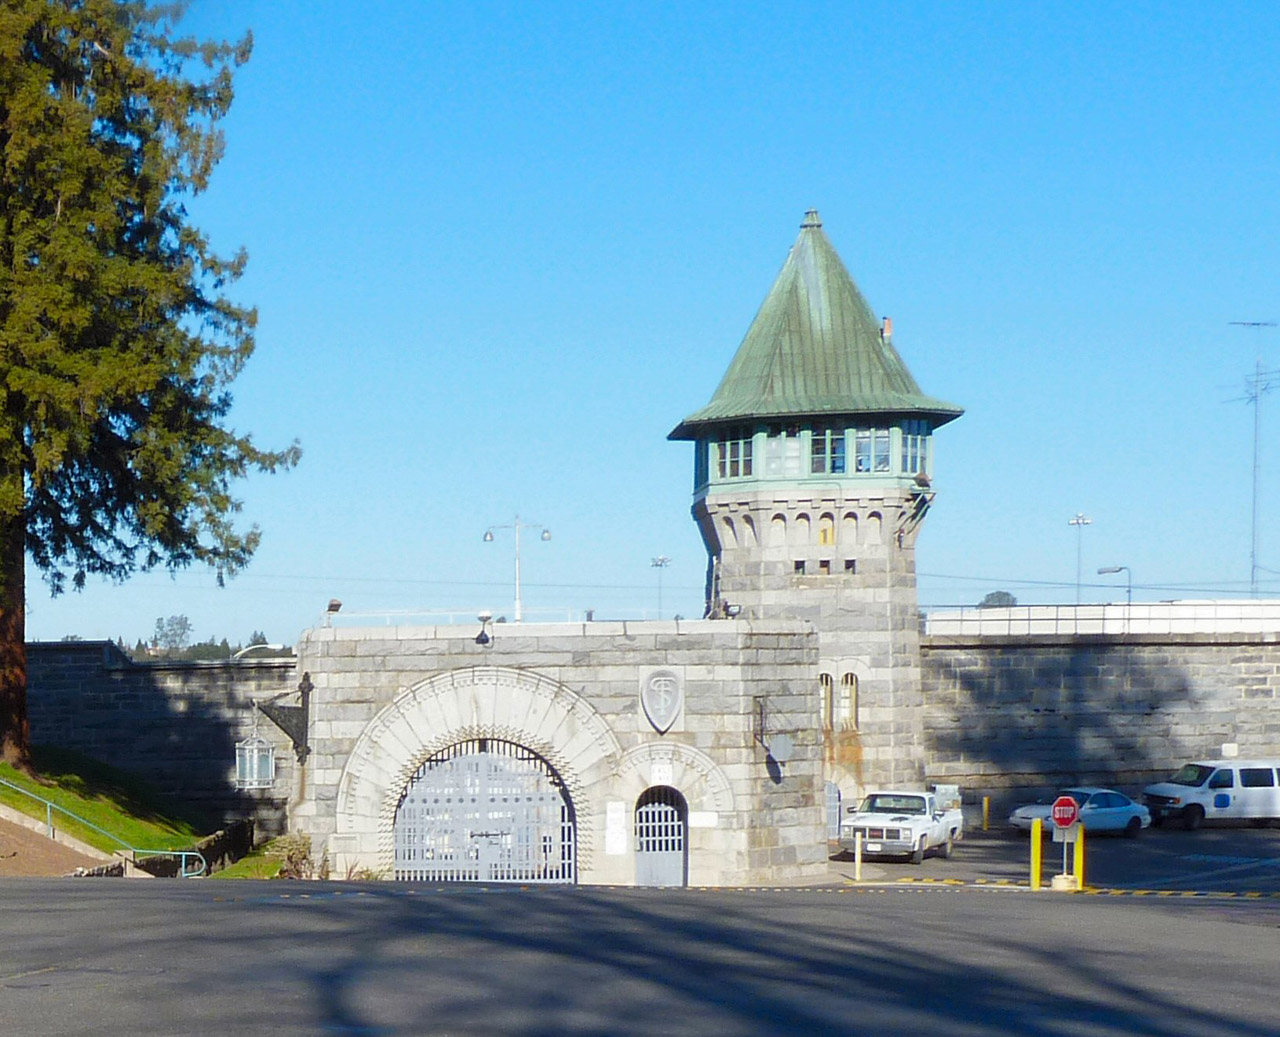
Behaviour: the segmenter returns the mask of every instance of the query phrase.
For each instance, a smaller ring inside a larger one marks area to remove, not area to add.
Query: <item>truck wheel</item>
[[[1205,816],[1203,808],[1194,804],[1187,807],[1184,812],[1183,819],[1183,825],[1184,829],[1189,831],[1198,829],[1203,821]]]
[[[913,865],[920,865],[923,860],[925,852],[925,847],[927,836],[922,836],[919,844],[912,854],[910,860]]]
[[[942,854],[944,858],[949,860],[953,857],[954,851],[954,833],[949,833],[942,848]]]
[[[1137,816],[1131,817],[1124,830],[1124,835],[1129,838],[1135,838],[1140,834],[1142,827],[1141,821]]]

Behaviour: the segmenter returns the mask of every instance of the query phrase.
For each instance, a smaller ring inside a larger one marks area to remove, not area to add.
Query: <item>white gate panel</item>
[[[546,761],[525,747],[497,739],[474,739],[456,744],[428,759],[410,780],[395,817],[395,878],[399,880],[570,883],[575,882],[575,824],[572,804],[562,781]]]
[[[687,882],[687,844],[688,812],[686,800],[676,789],[665,786],[656,786],[646,790],[637,801],[635,816],[636,862],[636,883],[643,886],[684,886]]]

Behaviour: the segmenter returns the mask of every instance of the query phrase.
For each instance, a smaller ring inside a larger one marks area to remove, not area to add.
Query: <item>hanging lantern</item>
[[[272,787],[275,780],[275,746],[258,735],[258,715],[255,710],[253,727],[250,737],[236,744],[236,787],[240,789],[259,789]]]
[[[236,744],[236,788],[244,789],[270,788],[275,783],[275,749],[273,745],[260,737],[252,737]]]

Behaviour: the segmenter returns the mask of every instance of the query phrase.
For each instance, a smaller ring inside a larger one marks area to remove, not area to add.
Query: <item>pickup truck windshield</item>
[[[1170,783],[1195,787],[1202,785],[1212,772],[1214,768],[1193,764],[1186,764],[1178,772],[1169,779]]]
[[[926,802],[923,796],[891,795],[878,794],[866,797],[860,808],[861,812],[870,813],[893,813],[922,815],[926,813]]]

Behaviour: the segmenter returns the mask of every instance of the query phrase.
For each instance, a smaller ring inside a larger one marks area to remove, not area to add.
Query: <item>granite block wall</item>
[[[259,717],[257,733],[276,747],[277,779],[273,789],[245,791],[235,789],[235,744],[252,734],[256,703],[296,690],[295,659],[246,659],[225,663],[132,662],[114,643],[81,641],[28,644],[29,710],[33,743],[69,748],[151,780],[158,794],[176,797],[218,823],[252,818],[260,838],[285,831],[288,796],[296,779],[297,764],[288,738],[264,717]]]
[[[1280,634],[1207,634],[1183,635],[987,637],[926,637],[922,649],[927,774],[930,781],[958,783],[973,794],[990,791],[999,801],[1073,782],[1108,784],[1132,793],[1194,758],[1217,758],[1235,750],[1241,758],[1280,756]]]
[[[453,627],[335,628],[310,630],[299,647],[299,664],[313,679],[313,765],[305,797],[294,812],[295,823],[323,842],[339,873],[351,867],[385,872],[389,850],[387,831],[376,829],[374,814],[389,819],[403,787],[391,776],[426,759],[436,741],[458,740],[466,732],[496,732],[538,751],[571,778],[579,824],[579,867],[584,882],[629,882],[634,880],[634,860],[627,847],[636,797],[649,785],[673,784],[688,798],[690,813],[689,882],[696,884],[735,884],[817,877],[825,867],[822,749],[817,720],[817,637],[806,623],[727,621],[496,625],[490,644],[476,645],[474,629]],[[640,706],[640,690],[645,674],[656,667],[674,671],[683,682],[685,704],[667,732],[656,732]],[[765,702],[766,735],[789,733],[795,750],[784,763],[772,759],[756,736],[759,702]],[[564,711],[553,721],[542,720],[548,698]],[[367,732],[376,728],[380,745],[369,745]]]

